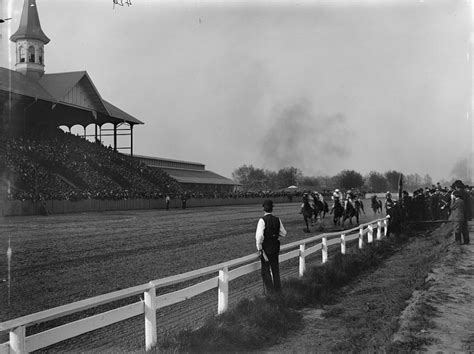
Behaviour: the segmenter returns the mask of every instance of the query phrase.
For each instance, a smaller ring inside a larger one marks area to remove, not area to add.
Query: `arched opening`
[[[19,61],[20,63],[24,63],[26,60],[26,51],[25,47],[21,46],[20,45],[19,52]]]
[[[41,47],[38,51],[38,60],[39,64],[43,64],[43,50]]]
[[[101,126],[100,127],[100,137],[102,142],[104,146],[108,147],[113,148],[115,147],[114,140],[114,125],[111,123],[106,123]]]
[[[65,125],[60,125],[58,128],[64,132],[67,133],[72,133],[71,130],[71,128]]]
[[[85,130],[84,126],[77,124],[76,124],[71,127],[70,126],[70,130],[71,134],[76,135],[82,137],[84,136]]]
[[[33,63],[35,62],[35,48],[32,46],[31,45],[28,49],[28,62]]]

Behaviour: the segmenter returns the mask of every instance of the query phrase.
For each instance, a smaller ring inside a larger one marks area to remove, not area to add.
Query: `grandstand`
[[[237,183],[205,169],[204,164],[142,156],[134,156],[133,143],[133,133],[135,125],[143,125],[141,121],[102,98],[87,71],[45,74],[44,47],[50,40],[42,30],[35,0],[25,0],[18,30],[9,39],[16,44],[16,70],[0,67],[0,190],[12,200],[32,201],[59,200],[109,199],[113,200],[142,198],[146,199],[163,198],[166,194],[177,196],[185,192],[191,195],[197,193],[205,194],[231,192]],[[129,145],[119,146],[117,142],[119,136],[129,137]],[[83,134],[79,136],[70,134],[72,127],[83,127]],[[113,144],[108,148],[103,145],[104,136],[113,137]],[[94,134],[86,134],[86,128],[92,125]]]

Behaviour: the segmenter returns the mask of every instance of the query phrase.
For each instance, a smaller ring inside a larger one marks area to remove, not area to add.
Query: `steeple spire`
[[[11,41],[15,42],[20,39],[36,39],[41,41],[46,45],[50,40],[44,33],[41,27],[38,13],[36,4],[36,0],[24,0],[24,2],[20,24],[18,29],[10,38]]]
[[[44,45],[48,43],[50,40],[42,30],[39,18],[36,4],[36,0],[24,0],[24,3],[19,28],[10,38],[11,41],[16,43],[16,70],[32,78],[39,79],[44,73]]]

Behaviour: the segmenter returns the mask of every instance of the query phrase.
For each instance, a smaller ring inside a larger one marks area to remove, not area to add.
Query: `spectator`
[[[453,231],[455,240],[455,242],[459,244],[463,243],[462,240],[462,235],[465,235],[466,219],[466,215],[465,204],[461,197],[461,192],[457,190],[452,193],[451,214],[449,218],[452,224]],[[464,243],[467,244],[469,243],[469,239],[464,239]]]
[[[281,292],[281,284],[279,270],[279,258],[280,244],[279,237],[285,237],[287,233],[280,219],[272,215],[273,207],[273,201],[268,199],[263,202],[264,216],[258,222],[256,232],[256,245],[257,249],[260,254],[261,266],[261,273],[265,288],[268,293]]]

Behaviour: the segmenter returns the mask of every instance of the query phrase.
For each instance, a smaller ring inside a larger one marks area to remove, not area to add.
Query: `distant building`
[[[230,179],[213,172],[205,169],[205,165],[201,163],[176,160],[162,158],[158,158],[146,156],[135,155],[134,157],[149,166],[162,169],[179,182],[185,189],[194,190],[211,193],[214,192],[233,192],[239,185],[239,184]]]

